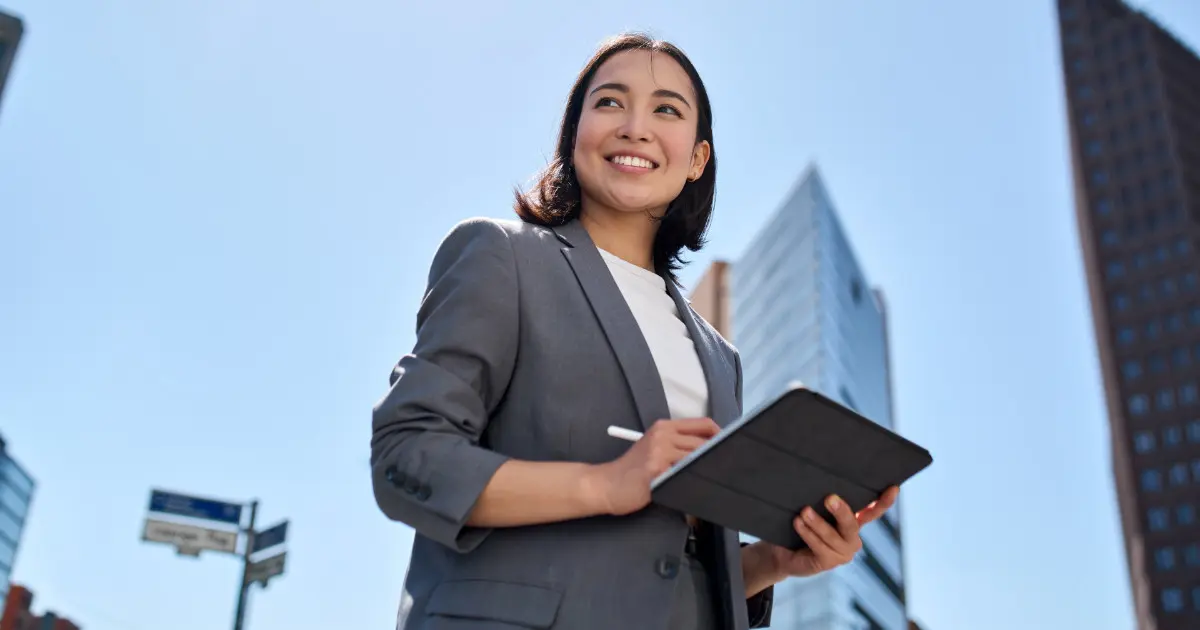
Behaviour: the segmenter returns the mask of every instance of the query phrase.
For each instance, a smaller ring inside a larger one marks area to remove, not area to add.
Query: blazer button
[[[677,576],[679,567],[679,559],[673,555],[667,555],[658,559],[655,564],[655,570],[658,575],[665,579],[671,579]]]
[[[431,494],[431,490],[428,485],[421,485],[415,495],[418,500],[423,501],[427,500]]]
[[[394,466],[389,466],[385,471],[385,478],[389,483],[395,487],[399,487],[403,486],[406,480],[406,475],[402,472],[398,471]]]
[[[420,485],[415,478],[407,477],[403,483],[404,487],[404,491],[411,495],[415,495],[418,492]]]

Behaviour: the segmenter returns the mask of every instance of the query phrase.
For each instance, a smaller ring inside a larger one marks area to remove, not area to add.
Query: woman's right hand
[[[634,443],[624,455],[614,461],[598,465],[595,469],[597,499],[604,514],[626,515],[637,511],[647,506],[651,499],[650,485],[652,480],[718,433],[721,428],[710,418],[659,420],[646,431],[641,439]]]

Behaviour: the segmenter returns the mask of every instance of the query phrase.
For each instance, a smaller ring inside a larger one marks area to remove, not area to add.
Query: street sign
[[[242,507],[240,504],[217,501],[157,490],[152,490],[149,509],[152,512],[160,512],[206,520],[222,522],[236,525],[240,524]]]
[[[245,582],[247,585],[256,582],[260,582],[264,587],[270,578],[280,575],[284,572],[286,556],[288,554],[285,552],[251,564],[247,569]]]
[[[148,542],[157,542],[175,545],[181,555],[198,555],[200,550],[210,550],[232,554],[236,552],[238,532],[208,529],[195,526],[150,519],[145,521],[142,539]]]
[[[283,543],[286,539],[287,530],[289,522],[286,520],[254,535],[251,553],[256,553]]]

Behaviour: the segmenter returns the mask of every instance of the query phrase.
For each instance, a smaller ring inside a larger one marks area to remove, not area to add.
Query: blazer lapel
[[[581,224],[576,220],[564,225],[553,228],[559,239],[567,245],[562,252],[573,271],[621,367],[637,409],[642,430],[647,430],[656,420],[669,418],[669,410],[658,369],[638,324],[598,250]]]
[[[721,355],[719,342],[711,334],[708,328],[700,324],[686,299],[682,295],[676,285],[668,279],[667,283],[668,291],[673,300],[695,346],[705,375],[708,389],[709,409],[710,417],[722,427],[739,417],[735,392],[736,372]]]

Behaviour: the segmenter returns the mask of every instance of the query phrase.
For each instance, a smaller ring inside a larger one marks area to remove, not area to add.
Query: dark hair
[[[664,53],[677,61],[690,78],[698,101],[697,142],[706,141],[710,144],[711,155],[704,171],[695,181],[686,182],[680,194],[670,203],[657,232],[652,251],[652,260],[661,273],[666,273],[675,281],[675,272],[684,265],[681,254],[684,247],[694,252],[702,248],[713,207],[717,163],[713,141],[711,105],[704,85],[695,67],[681,49],[670,43],[639,33],[627,33],[607,40],[599,47],[580,73],[571,90],[562,120],[554,158],[538,176],[529,192],[516,191],[515,211],[526,222],[549,227],[561,225],[578,218],[581,210],[581,189],[572,162],[577,126],[582,114],[586,89],[603,63],[617,53],[632,50],[645,50]]]

